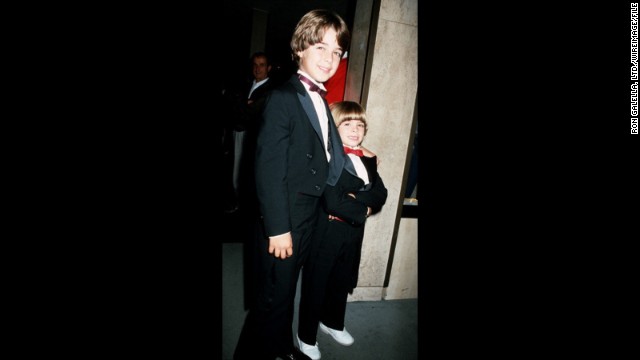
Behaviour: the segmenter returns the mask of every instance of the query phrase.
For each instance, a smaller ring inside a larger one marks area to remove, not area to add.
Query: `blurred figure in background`
[[[229,214],[243,207],[247,207],[248,213],[257,210],[257,201],[255,193],[254,171],[256,142],[258,129],[266,97],[272,86],[269,76],[271,68],[268,56],[263,52],[258,52],[253,54],[251,58],[252,76],[252,81],[241,87],[236,93],[232,102],[233,136],[233,155],[232,178],[234,200],[226,210]]]

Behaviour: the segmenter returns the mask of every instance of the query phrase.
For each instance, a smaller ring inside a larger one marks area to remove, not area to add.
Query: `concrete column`
[[[403,218],[400,220],[397,238],[394,249],[393,262],[390,272],[388,287],[384,289],[383,298],[387,300],[418,298],[418,261],[417,256],[418,246],[417,242],[418,219],[414,218]]]
[[[361,103],[361,98],[363,87],[364,79],[370,36],[371,25],[373,13],[374,0],[358,0],[356,4],[356,9],[353,23],[351,42],[349,47],[348,62],[348,69],[345,84],[345,92],[344,99]]]
[[[379,0],[379,13],[373,8],[374,24],[370,40],[361,102],[367,111],[369,129],[363,145],[379,155],[382,161],[379,166],[379,171],[388,190],[387,201],[381,212],[368,219],[363,244],[358,286],[348,300],[381,300],[384,295],[384,283],[388,268],[392,246],[396,246],[402,205],[404,197],[402,193],[405,170],[410,150],[418,83],[418,47],[417,0]]]

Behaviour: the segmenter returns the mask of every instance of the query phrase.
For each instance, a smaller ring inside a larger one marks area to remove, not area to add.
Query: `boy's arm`
[[[352,225],[360,225],[364,223],[370,211],[367,205],[357,200],[353,197],[353,193],[345,193],[340,187],[327,185],[325,188],[322,199],[325,210],[331,215],[335,216]]]
[[[290,125],[287,110],[291,106],[283,93],[272,93],[272,96],[268,97],[263,114],[262,128],[258,134],[256,146],[255,171],[256,191],[259,201],[260,211],[264,218],[265,231],[268,236],[275,236],[284,234],[291,231],[290,224],[288,189],[287,183],[288,173],[287,161],[289,149]]]
[[[370,190],[357,192],[355,195],[357,201],[361,202],[367,206],[371,208],[371,215],[379,212],[385,203],[387,198],[388,192],[381,178],[377,172],[376,177]]]

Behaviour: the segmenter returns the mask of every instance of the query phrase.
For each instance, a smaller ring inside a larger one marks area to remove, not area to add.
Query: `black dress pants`
[[[302,212],[298,212],[293,220],[295,224],[292,231],[293,247],[293,255],[283,260],[268,253],[269,239],[265,234],[262,225],[258,228],[254,256],[255,262],[254,277],[256,288],[256,296],[244,324],[234,355],[234,360],[245,359],[273,359],[279,355],[293,352],[293,336],[292,329],[297,281],[301,268],[309,253],[317,214],[312,211],[307,215],[300,217]],[[309,201],[311,205],[317,206],[318,198],[311,198],[301,201]],[[314,207],[303,207],[308,210]]]
[[[361,245],[362,228],[355,228],[348,224],[336,221],[332,221],[322,224],[325,220],[320,218],[318,227],[319,231],[314,240],[311,253],[302,271],[301,299],[299,313],[298,335],[303,342],[310,345],[315,345],[319,322],[322,321],[328,327],[339,330],[343,329],[348,294],[354,286],[353,271],[358,265],[353,263],[358,260],[359,249]]]

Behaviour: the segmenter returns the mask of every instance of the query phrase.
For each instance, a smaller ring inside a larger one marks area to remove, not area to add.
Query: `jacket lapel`
[[[331,151],[330,149],[331,160],[329,163],[329,171],[327,183],[333,186],[336,184],[345,165],[345,161],[346,156],[342,150],[342,143],[329,108],[325,100],[324,104],[329,123],[328,132],[331,144]],[[302,84],[295,74],[289,80],[297,91],[298,98],[307,116],[321,143],[323,139],[319,119],[312,101]]]
[[[312,101],[301,82],[300,82],[295,74],[289,80],[297,91],[298,100],[299,100],[312,126],[318,137],[322,141],[322,134],[319,119]]]

